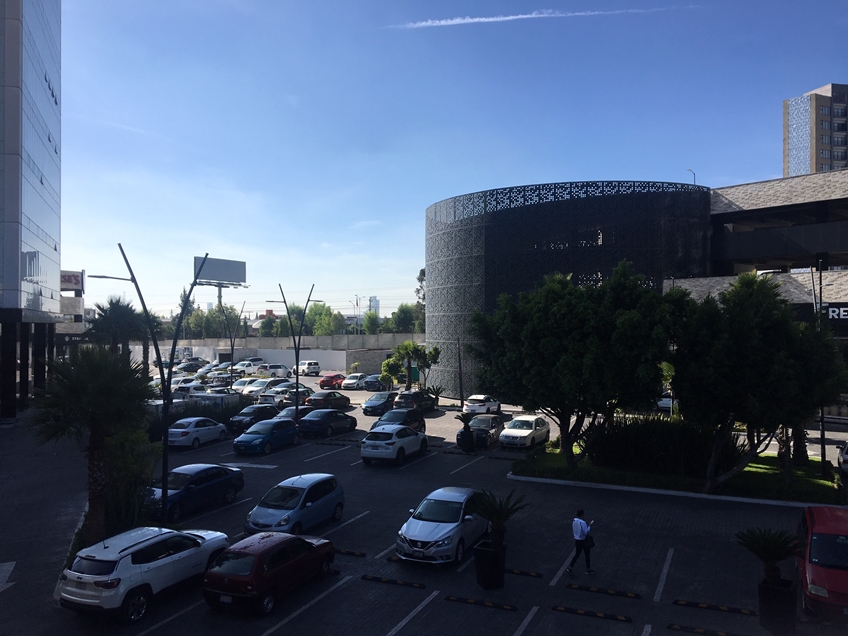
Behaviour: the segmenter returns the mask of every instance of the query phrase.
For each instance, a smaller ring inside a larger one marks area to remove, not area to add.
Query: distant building
[[[848,133],[848,84],[828,84],[800,96],[785,100],[783,107],[783,128],[784,132],[783,173],[784,177],[796,176],[826,171],[845,169],[848,164],[846,137]]]

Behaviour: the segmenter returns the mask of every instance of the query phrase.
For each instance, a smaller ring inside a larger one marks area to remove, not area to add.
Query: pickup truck
[[[233,367],[233,373],[243,376],[245,375],[257,373],[259,365],[247,360],[239,362]]]

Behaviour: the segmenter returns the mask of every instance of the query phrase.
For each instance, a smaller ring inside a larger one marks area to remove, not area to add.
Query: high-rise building
[[[800,96],[785,100],[783,107],[784,150],[783,155],[783,176],[787,177],[834,170],[845,169],[848,165],[846,138],[848,134],[848,84],[828,84]]]
[[[54,348],[55,323],[62,320],[60,305],[61,202],[61,0],[0,0],[0,172],[0,419],[15,418],[19,402],[25,402],[31,391],[30,378],[35,386],[44,384],[46,364]]]

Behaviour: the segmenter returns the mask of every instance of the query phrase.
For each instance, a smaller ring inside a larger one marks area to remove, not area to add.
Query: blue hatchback
[[[270,490],[248,515],[244,528],[246,534],[250,535],[259,532],[285,532],[293,534],[299,534],[327,520],[338,521],[342,515],[345,501],[344,492],[334,475],[322,473],[314,473],[292,477],[281,482]]]
[[[253,425],[233,442],[234,451],[238,454],[247,453],[258,453],[269,454],[272,450],[287,445],[299,445],[299,434],[298,427],[292,419],[276,419],[264,420]]]

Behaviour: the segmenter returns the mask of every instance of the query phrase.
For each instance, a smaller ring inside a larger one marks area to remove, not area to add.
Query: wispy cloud
[[[547,10],[533,11],[532,13],[483,17],[460,17],[445,19],[428,20],[397,25],[391,28],[412,29],[465,25],[470,24],[504,22],[531,19],[567,18],[620,15],[625,14],[640,14],[660,12],[675,9],[676,7],[640,9],[629,9],[602,11],[592,11],[566,12]]]

